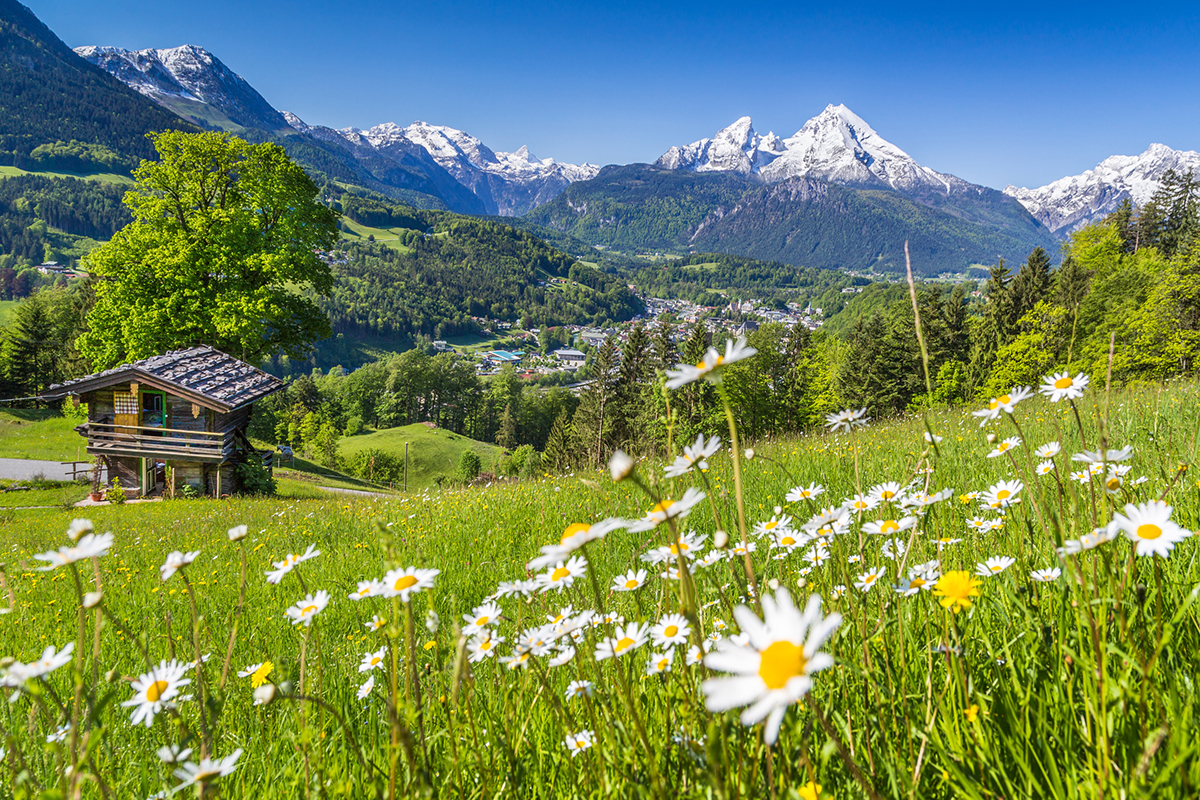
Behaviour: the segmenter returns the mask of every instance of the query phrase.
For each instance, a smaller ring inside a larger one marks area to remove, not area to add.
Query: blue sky
[[[641,1],[531,3],[205,0],[193,3],[151,3],[128,0],[24,0],[66,43],[145,48],[194,44],[206,47],[252,84],[277,108],[294,112],[311,124],[368,127],[379,122],[420,120],[464,129],[496,150],[514,150],[525,143],[537,156],[601,164],[652,161],[670,146],[709,136],[741,115],[752,115],[757,130],[788,136],[829,103],[844,103],[890,140],[929,167],[998,188],[1010,183],[1032,187],[1091,167],[1108,155],[1141,153],[1151,142],[1200,151],[1200,5],[1075,3],[660,3]]]

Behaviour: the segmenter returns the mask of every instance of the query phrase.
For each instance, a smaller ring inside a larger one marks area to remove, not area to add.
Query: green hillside
[[[490,470],[500,452],[500,448],[422,423],[409,425],[342,439],[339,451],[343,460],[351,460],[356,454],[378,449],[403,461],[406,443],[408,447],[408,490],[433,487],[439,477],[449,478],[455,474],[463,452],[471,449],[478,454],[485,471]]]

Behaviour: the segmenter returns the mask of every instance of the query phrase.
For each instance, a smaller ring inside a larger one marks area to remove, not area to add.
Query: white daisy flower
[[[47,566],[39,567],[39,571],[49,571],[78,561],[101,557],[107,554],[113,543],[113,533],[89,534],[81,536],[73,546],[62,547],[57,550],[34,555],[35,559],[48,562]]]
[[[130,723],[134,725],[143,724],[150,728],[156,715],[173,700],[175,700],[181,688],[191,683],[191,679],[183,677],[189,669],[188,665],[174,660],[164,661],[150,672],[142,674],[131,684],[136,696],[132,699],[121,704],[125,707],[134,707]]]
[[[684,615],[673,613],[665,616],[651,628],[650,634],[653,641],[658,647],[665,649],[685,644],[692,628]]]
[[[975,574],[983,577],[987,577],[1002,572],[1015,563],[1016,559],[1006,556],[993,556],[976,565]]]
[[[621,592],[633,591],[644,586],[647,576],[647,571],[644,569],[630,569],[626,574],[617,576],[613,579],[612,590]]]
[[[629,477],[632,473],[636,465],[635,460],[623,451],[618,449],[611,456],[609,462],[610,475],[615,482],[620,482]]]
[[[628,530],[633,533],[651,530],[668,519],[674,518],[679,519],[685,518],[691,511],[693,507],[705,499],[705,493],[693,487],[689,487],[679,500],[664,500],[660,502],[647,512],[645,516],[629,524]]]
[[[622,656],[646,644],[649,625],[645,623],[629,623],[628,625],[616,627],[612,636],[605,638],[597,644],[595,654],[595,660],[599,661]]]
[[[1005,508],[1017,501],[1017,496],[1025,486],[1020,480],[1002,480],[991,487],[983,494],[982,501],[988,508]]]
[[[272,563],[275,569],[265,573],[269,584],[277,584],[281,582],[284,576],[294,569],[297,565],[320,555],[320,551],[315,549],[315,544],[310,544],[305,552],[299,555],[289,554],[281,561]]]
[[[1061,451],[1060,443],[1056,441],[1052,441],[1039,447],[1034,451],[1034,455],[1040,459],[1051,459],[1057,457]]]
[[[186,552],[174,551],[168,555],[164,564],[160,566],[160,572],[161,580],[165,581],[172,577],[179,569],[192,563],[199,554],[199,551]]]
[[[708,467],[707,459],[719,451],[721,444],[720,437],[714,436],[706,440],[704,435],[700,434],[693,445],[685,446],[683,455],[677,457],[672,465],[664,468],[667,478],[680,477],[688,473],[694,467],[705,471]]]
[[[541,547],[542,555],[535,558],[527,564],[528,569],[536,571],[563,560],[569,555],[587,543],[604,538],[609,532],[625,527],[627,521],[617,518],[610,518],[593,524],[575,523],[565,528],[559,543]]]
[[[94,526],[91,520],[82,518],[78,518],[71,521],[67,530],[67,536],[73,542],[78,541],[79,538],[85,534],[94,532]]]
[[[886,574],[887,570],[886,566],[864,572],[858,575],[854,583],[855,587],[864,593],[872,589]]]
[[[1003,413],[1012,414],[1016,404],[1034,395],[1030,387],[1015,387],[1010,393],[995,397],[990,400],[987,408],[979,411],[972,412],[973,416],[982,417],[980,427],[997,418]]]
[[[1035,570],[1031,571],[1030,576],[1033,580],[1041,582],[1052,582],[1058,578],[1061,574],[1061,569],[1057,567]]]
[[[824,487],[814,482],[806,486],[798,486],[789,491],[786,496],[787,502],[792,503],[808,500],[812,500],[824,493],[825,491]]]
[[[996,444],[992,451],[987,454],[987,458],[993,458],[1001,456],[1007,453],[1021,444],[1021,439],[1018,437],[1009,437]]]
[[[242,756],[243,750],[239,748],[230,755],[222,759],[216,759],[206,758],[201,760],[199,764],[185,763],[181,767],[174,770],[174,775],[182,781],[172,792],[177,792],[195,784],[206,784],[217,779],[228,775],[235,771],[238,759]]]
[[[309,628],[313,620],[329,603],[329,594],[322,589],[314,594],[310,594],[287,609],[285,613],[292,621],[294,625],[302,624]]]
[[[564,694],[565,698],[569,700],[578,698],[589,697],[594,694],[594,686],[592,682],[585,680],[574,680],[568,686]]]
[[[376,651],[365,654],[358,668],[360,673],[386,668],[386,661],[387,647],[385,646]]]
[[[1119,462],[1127,460],[1132,454],[1134,449],[1130,446],[1116,449],[1101,449],[1097,451],[1086,451],[1072,455],[1071,461],[1088,463],[1094,465]]]
[[[826,426],[831,432],[844,431],[848,432],[856,428],[865,426],[871,418],[866,415],[866,408],[856,410],[848,409],[834,413],[826,414]]]
[[[877,535],[889,535],[913,529],[918,521],[917,517],[911,516],[906,516],[899,519],[876,520],[864,523],[862,527],[863,533]]]
[[[496,635],[482,635],[473,639],[468,643],[469,659],[470,663],[477,663],[486,659],[494,656],[496,652],[496,646],[504,642],[506,638]],[[486,630],[484,633],[489,634]]]
[[[747,345],[745,337],[740,337],[735,341],[727,339],[723,356],[714,348],[709,349],[701,362],[695,365],[678,364],[676,369],[666,371],[666,389],[676,389],[700,379],[715,383],[720,382],[722,369],[729,364],[751,357],[757,353],[756,349]]]
[[[573,758],[593,746],[594,738],[593,732],[589,730],[583,730],[576,733],[570,733],[565,738],[565,745],[570,752]]]
[[[1044,476],[1052,473],[1055,469],[1055,462],[1048,460],[1040,462],[1034,471],[1040,476]]]
[[[822,615],[820,595],[811,595],[803,613],[796,608],[788,591],[781,588],[772,596],[762,596],[764,619],[760,620],[748,607],[741,605],[734,612],[743,632],[749,637],[748,648],[723,640],[717,644],[717,650],[705,657],[704,662],[711,670],[729,673],[733,676],[706,680],[701,686],[709,712],[717,713],[744,706],[740,719],[743,725],[754,725],[765,719],[764,741],[770,745],[775,743],[787,707],[800,700],[810,690],[814,674],[833,665],[833,658],[819,649],[840,625],[841,615],[835,612],[826,617]]]
[[[478,606],[469,614],[463,616],[463,620],[467,623],[462,630],[462,634],[469,637],[480,633],[485,627],[495,624],[500,618],[502,614],[501,608],[493,603],[485,603]]]
[[[1072,378],[1069,372],[1065,371],[1044,378],[1039,390],[1044,395],[1052,402],[1057,403],[1064,399],[1080,399],[1089,382],[1089,378],[1081,372]]]
[[[572,585],[575,579],[583,575],[586,571],[586,560],[577,556],[570,558],[567,562],[560,561],[551,569],[544,573],[538,574],[537,579],[539,585],[543,591],[555,590],[559,591]]]
[[[878,506],[880,501],[876,498],[866,495],[856,494],[854,497],[847,501],[844,506],[847,510],[855,512],[864,512],[872,510]]]
[[[1124,513],[1115,513],[1109,527],[1114,530],[1124,532],[1127,538],[1134,542],[1137,555],[1141,556],[1154,555],[1167,557],[1175,544],[1193,535],[1171,520],[1172,507],[1163,501],[1156,500],[1138,504],[1127,504],[1124,509]]]
[[[645,675],[655,675],[669,672],[674,658],[674,648],[661,652],[652,654],[649,662],[645,670]]]
[[[867,497],[873,499],[878,503],[889,502],[899,502],[907,493],[907,489],[897,482],[893,481],[889,481],[874,486],[867,492]]]
[[[382,581],[374,580],[368,580],[364,581],[358,581],[356,590],[347,595],[349,600],[356,601],[371,597],[380,595],[383,590],[383,585]]]
[[[440,574],[440,569],[419,569],[411,566],[406,568],[390,570],[383,578],[382,596],[386,598],[399,597],[402,602],[408,602],[412,595],[419,592],[433,587],[436,576]]]
[[[361,700],[365,699],[370,693],[373,690],[375,682],[375,677],[372,673],[363,685],[357,690],[357,698]]]

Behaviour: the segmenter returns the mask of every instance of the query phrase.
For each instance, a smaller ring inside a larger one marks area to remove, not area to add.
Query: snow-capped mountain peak
[[[272,130],[287,126],[285,120],[252,86],[204,48],[194,45],[184,45],[174,48],[131,51],[113,47],[86,46],[75,48],[75,52],[84,59],[108,72],[137,91],[186,115],[189,109],[178,105],[178,101],[203,103],[217,109],[236,125]]]
[[[711,139],[705,138],[686,146],[670,148],[656,163],[660,167],[701,172],[712,171],[730,171],[746,174],[757,172],[784,152],[783,141],[772,132],[762,137],[754,130],[751,117],[745,116],[717,132]]]
[[[1148,202],[1163,175],[1169,168],[1181,173],[1190,171],[1200,175],[1200,153],[1193,151],[1179,151],[1156,142],[1138,156],[1115,155],[1101,161],[1097,166],[1078,175],[1065,177],[1038,188],[1032,189],[1010,185],[1003,192],[1016,199],[1052,231],[1062,234],[1084,227],[1112,212],[1128,197],[1137,206]]]

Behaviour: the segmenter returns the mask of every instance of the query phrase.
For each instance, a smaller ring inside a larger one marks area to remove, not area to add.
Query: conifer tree
[[[960,283],[955,286],[943,307],[943,313],[946,328],[945,359],[964,362],[968,359],[970,345],[969,332],[969,314],[966,287]]]
[[[559,472],[564,470],[574,461],[570,448],[571,432],[571,413],[564,407],[556,418],[546,442],[542,457],[543,463],[549,471]]]
[[[597,350],[589,372],[590,382],[582,391],[579,405],[574,416],[572,444],[583,460],[591,466],[598,466],[603,463],[611,440],[611,429],[612,403],[616,393],[618,371],[616,344],[614,338],[608,338]]]
[[[1087,295],[1090,289],[1091,271],[1082,266],[1072,256],[1067,256],[1060,267],[1055,273],[1055,282],[1054,301],[1065,308],[1074,316],[1079,306]]]
[[[1032,251],[1010,286],[1012,305],[1011,313],[1014,329],[1017,321],[1035,306],[1039,301],[1047,299],[1052,282],[1050,257],[1040,245]]]
[[[34,395],[60,379],[59,360],[65,348],[58,327],[44,298],[38,293],[18,304],[15,318],[9,329],[3,348],[3,359],[5,375],[11,391],[21,395]]]
[[[519,445],[516,416],[511,402],[505,406],[500,418],[499,424],[495,439],[497,445],[507,450],[514,450]]]

